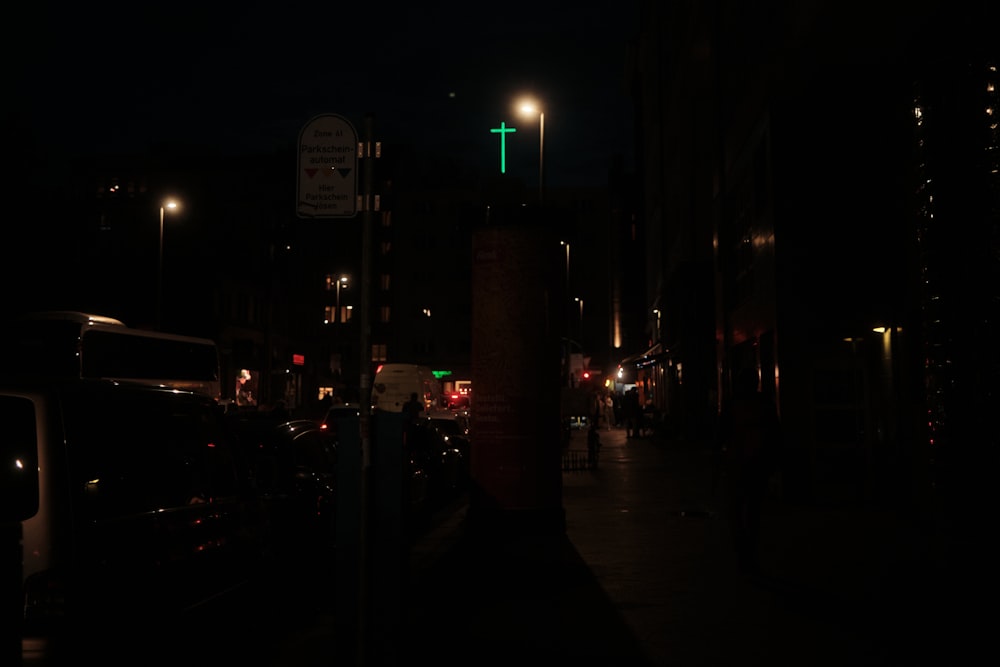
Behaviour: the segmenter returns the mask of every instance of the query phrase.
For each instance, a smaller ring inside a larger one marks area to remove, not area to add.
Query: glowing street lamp
[[[158,266],[157,289],[156,314],[156,327],[159,331],[162,321],[162,294],[163,272],[163,249],[164,227],[164,218],[165,210],[175,211],[179,208],[179,204],[176,200],[168,199],[162,202],[159,208],[159,245]]]
[[[539,104],[535,101],[526,99],[521,102],[519,106],[519,110],[523,116],[529,117],[538,114],[539,121],[539,202],[544,202],[544,117],[544,112]]]

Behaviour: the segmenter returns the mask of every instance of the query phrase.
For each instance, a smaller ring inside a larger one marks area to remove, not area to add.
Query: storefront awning
[[[662,345],[657,343],[644,352],[632,355],[622,360],[619,365],[623,367],[632,365],[639,366],[653,362],[657,356],[661,354],[662,350]]]

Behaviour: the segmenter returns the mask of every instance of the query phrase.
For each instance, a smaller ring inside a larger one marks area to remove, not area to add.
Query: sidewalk
[[[409,570],[401,609],[372,609],[375,627],[361,661],[364,665],[433,664],[443,666],[535,664],[678,667],[726,665],[813,666],[940,664],[965,664],[993,630],[985,613],[975,626],[963,628],[970,613],[963,590],[942,594],[936,578],[907,560],[908,536],[887,515],[866,511],[824,510],[769,500],[763,516],[761,573],[751,578],[738,572],[707,447],[659,438],[626,439],[623,430],[601,431],[602,446],[598,468],[562,473],[566,533],[485,539],[465,529],[463,509],[409,550]],[[287,644],[278,665],[324,665],[346,656],[330,620],[328,624],[306,629]],[[571,447],[586,450],[586,431],[574,432]],[[392,620],[398,611],[400,629]]]
[[[739,572],[732,552],[710,452],[705,447],[657,438],[626,439],[624,429],[601,430],[602,447],[598,469],[563,473],[563,501],[567,526],[564,536],[510,538],[487,543],[462,537],[460,529],[435,560],[418,544],[408,603],[409,640],[405,643],[406,661],[425,658],[439,664],[518,664],[527,660],[589,665],[890,665],[927,655],[934,648],[928,640],[906,647],[913,637],[895,601],[887,600],[881,575],[891,559],[897,534],[884,515],[794,507],[770,500],[763,518],[761,574],[750,579]],[[586,431],[574,432],[571,447],[586,450]]]

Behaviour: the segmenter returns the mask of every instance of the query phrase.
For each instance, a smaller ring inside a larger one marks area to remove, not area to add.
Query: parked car
[[[418,419],[412,431],[408,449],[414,458],[427,468],[429,476],[429,498],[432,504],[439,504],[445,502],[466,489],[470,478],[470,444],[467,433],[457,419],[449,413],[442,415],[433,413],[428,417]]]
[[[430,470],[422,457],[407,457],[405,472],[407,478],[404,486],[406,511],[412,517],[419,515],[426,508],[430,484]],[[346,436],[360,441],[360,405],[356,403],[342,403],[330,406],[319,423],[319,427],[326,432],[338,443]],[[387,420],[401,419],[401,413],[390,414],[373,411],[370,415],[370,435],[375,439],[379,423],[387,423]],[[401,427],[401,423],[396,426]]]
[[[467,483],[469,476],[469,454],[468,445],[453,428],[461,427],[461,418],[452,413],[444,412],[451,424],[439,428],[427,417],[418,418],[412,429],[405,429],[410,436],[401,454],[405,460],[405,500],[408,517],[418,519],[452,496]],[[355,437],[359,437],[355,425],[360,421],[360,407],[356,404],[337,404],[329,408],[320,426],[339,441],[345,428],[355,428]],[[404,447],[402,412],[374,411],[371,416],[371,436],[376,439],[379,428],[398,429],[399,444],[390,446]],[[452,437],[459,438],[451,442]]]
[[[470,439],[469,420],[466,416],[450,412],[432,413],[428,418],[428,424],[440,434],[447,444],[460,450],[461,453],[467,460],[471,453],[470,449],[471,445]]]
[[[296,559],[299,566],[314,564],[321,568],[330,562],[335,544],[337,504],[337,453],[335,436],[312,420],[298,419],[287,420],[265,412],[250,411],[227,414],[227,424],[234,434],[251,473],[268,527],[269,553],[283,559]]]
[[[355,420],[360,418],[360,405],[356,403],[339,403],[332,405],[327,409],[319,423],[320,427],[336,435],[338,424],[343,420]]]
[[[450,410],[467,410],[471,408],[471,398],[468,394],[464,394],[457,392],[452,392],[446,395],[447,408]]]
[[[92,641],[109,632],[127,633],[126,628],[147,627],[161,618],[181,619],[191,610],[208,605],[252,581],[264,561],[266,527],[240,451],[224,424],[221,408],[211,396],[112,380],[34,378],[0,379],[0,418],[8,435],[0,439],[0,460],[22,462],[15,485],[4,480],[4,499],[17,508],[22,525],[22,629],[32,660],[44,661],[45,654]]]

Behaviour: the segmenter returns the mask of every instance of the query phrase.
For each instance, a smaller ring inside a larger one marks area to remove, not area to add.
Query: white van
[[[388,412],[401,412],[405,403],[410,399],[411,394],[415,393],[422,399],[426,413],[440,406],[441,392],[441,384],[428,367],[416,364],[398,363],[386,363],[377,368],[372,390],[372,409]]]
[[[0,442],[0,522],[21,522],[22,652],[27,663],[46,664],[57,652],[126,637],[133,629],[152,627],[165,618],[186,618],[252,581],[264,563],[266,531],[239,443],[225,424],[218,402],[204,394],[111,379],[0,378],[0,416],[6,433]]]

